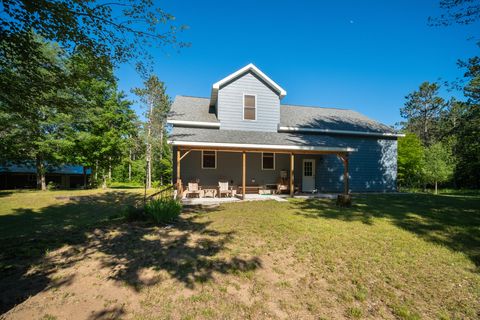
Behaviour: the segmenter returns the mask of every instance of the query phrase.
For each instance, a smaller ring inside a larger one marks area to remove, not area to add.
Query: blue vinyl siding
[[[367,138],[345,137],[345,141],[350,147],[357,148],[357,152],[351,153],[349,162],[350,188],[351,192],[391,192],[396,190],[397,158],[397,139],[385,139]],[[192,151],[181,161],[181,176],[183,183],[194,180],[199,179],[201,185],[217,185],[219,180],[233,181],[233,185],[240,185],[242,173],[241,153],[217,152],[217,169],[201,169],[201,151]],[[336,155],[320,155],[298,154],[295,157],[295,185],[301,188],[302,184],[302,165],[303,159],[315,159],[316,172],[315,181],[316,187],[319,192],[343,192],[343,165]],[[281,170],[289,170],[289,154],[275,154],[275,170],[261,170],[261,153],[247,153],[247,184],[252,184],[252,179],[259,185],[277,183]]]
[[[247,73],[240,77],[220,88],[218,95],[217,109],[218,115],[221,125],[221,129],[233,130],[260,131],[277,132],[279,121],[280,123],[280,100],[278,95],[265,83],[252,73]],[[251,94],[256,95],[256,100],[257,116],[255,121],[243,120],[243,94]]]

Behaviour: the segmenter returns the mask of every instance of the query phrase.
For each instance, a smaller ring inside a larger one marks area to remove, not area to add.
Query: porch
[[[282,199],[287,196],[319,194],[317,179],[317,166],[322,156],[335,157],[339,159],[343,170],[340,179],[343,183],[342,194],[349,194],[349,154],[356,150],[346,147],[336,148],[304,146],[272,146],[265,145],[248,147],[235,145],[227,146],[218,144],[214,146],[210,143],[192,145],[180,144],[174,145],[174,183],[176,187],[178,197],[184,199],[185,203],[200,202],[196,198],[212,199],[201,202],[219,202],[245,200]],[[230,192],[220,197],[219,182],[227,183]],[[198,191],[190,192],[189,187],[196,187]],[[224,200],[226,196],[230,200]]]

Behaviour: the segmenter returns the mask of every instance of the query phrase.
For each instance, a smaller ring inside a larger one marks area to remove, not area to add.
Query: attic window
[[[256,96],[254,95],[249,95],[245,94],[244,97],[244,109],[243,116],[244,120],[256,120]]]

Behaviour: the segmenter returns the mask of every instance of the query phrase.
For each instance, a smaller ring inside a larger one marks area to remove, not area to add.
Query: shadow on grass
[[[110,219],[118,217],[122,206],[139,200],[142,195],[125,192],[111,192],[104,194],[84,197],[65,203],[47,207],[35,212],[29,209],[17,209],[15,214],[0,216],[0,306],[0,314],[9,310],[29,297],[55,286],[65,286],[74,281],[74,276],[56,283],[54,275],[59,269],[67,268],[94,254],[102,266],[111,269],[110,278],[132,287],[136,290],[153,285],[162,280],[159,276],[145,277],[144,270],[164,271],[191,289],[197,284],[211,279],[214,272],[225,273],[244,272],[262,267],[259,258],[243,259],[236,257],[227,259],[217,256],[233,238],[234,232],[219,232],[209,228],[209,222],[198,222],[199,215],[183,215],[175,224],[165,227],[158,227],[146,222],[138,223],[125,223],[120,219]],[[60,248],[65,245],[69,245],[68,250],[62,250],[53,256],[44,254]],[[101,318],[106,315],[101,312],[97,316]],[[113,310],[104,310],[107,315]]]
[[[14,192],[10,190],[0,190],[0,197],[3,197],[11,195]]]
[[[318,218],[337,219],[345,221],[358,221],[370,225],[374,223],[374,218],[388,218],[396,225],[429,241],[446,246],[453,250],[465,253],[477,266],[477,273],[480,266],[480,197],[467,197],[419,194],[388,194],[384,195],[363,195],[354,197],[354,205],[350,208],[337,208],[334,201],[314,199],[306,201],[292,201],[293,208],[297,210],[297,214],[310,218]]]
[[[120,186],[110,186],[109,189],[118,190],[125,189],[123,190],[136,189],[144,189],[144,187],[142,186],[123,185],[118,185]]]

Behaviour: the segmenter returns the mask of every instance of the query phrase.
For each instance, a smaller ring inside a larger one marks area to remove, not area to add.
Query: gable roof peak
[[[252,72],[259,77],[274,89],[278,94],[281,100],[285,95],[286,97],[287,92],[252,63],[249,64],[231,74],[224,78],[213,84],[212,89],[211,101],[211,105],[215,104],[218,97],[218,91],[221,86],[238,77],[248,72]]]

